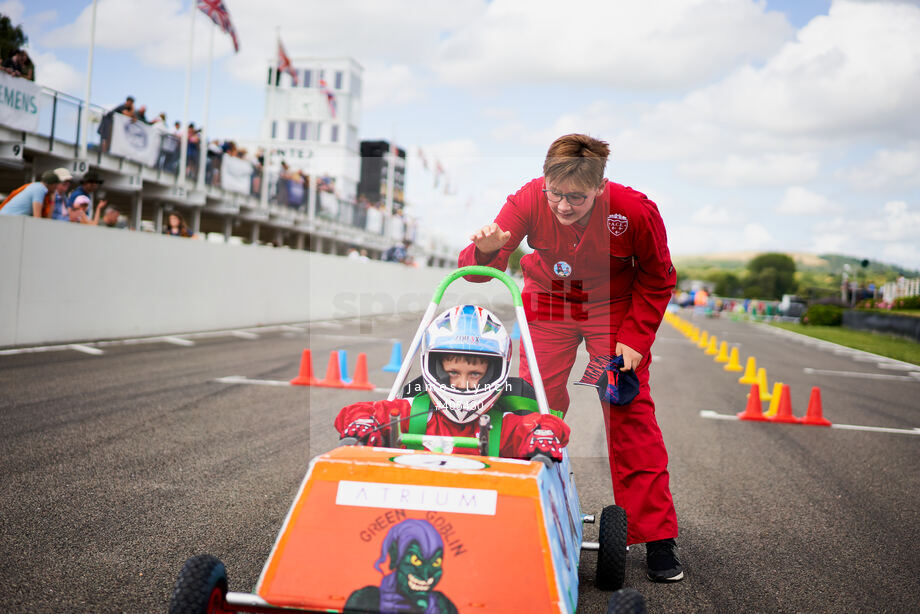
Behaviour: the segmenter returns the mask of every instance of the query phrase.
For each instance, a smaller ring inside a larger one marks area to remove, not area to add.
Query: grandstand
[[[6,97],[14,90],[31,102],[25,113],[0,114],[0,193],[6,194],[24,183],[35,180],[43,171],[64,166],[78,179],[92,168],[103,176],[105,198],[125,214],[132,229],[161,232],[166,214],[173,209],[183,214],[193,232],[229,242],[277,246],[343,256],[350,248],[365,249],[371,258],[380,258],[385,250],[405,238],[413,240],[411,251],[415,261],[434,267],[453,266],[457,250],[422,230],[403,226],[400,218],[384,215],[383,221],[360,210],[353,189],[316,193],[319,177],[314,174],[311,187],[292,205],[291,193],[282,166],[284,133],[265,142],[267,164],[264,172],[258,163],[219,152],[209,155],[203,187],[197,181],[197,169],[192,167],[187,177],[178,177],[178,137],[156,127],[117,115],[111,117],[111,142],[103,144],[98,129],[108,109],[43,86],[0,73]],[[88,116],[86,158],[81,157],[80,122],[82,113]],[[349,134],[354,128],[344,132],[359,164],[359,144]]]

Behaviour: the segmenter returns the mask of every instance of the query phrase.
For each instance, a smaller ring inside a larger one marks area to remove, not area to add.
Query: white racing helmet
[[[468,423],[489,410],[501,394],[509,374],[511,355],[511,344],[509,335],[499,319],[490,311],[474,305],[462,305],[452,308],[437,316],[424,333],[420,355],[421,371],[430,398],[436,408],[444,412],[449,419],[457,423]],[[477,388],[463,389],[451,387],[449,375],[442,366],[442,359],[445,354],[464,354],[486,357],[488,366]]]

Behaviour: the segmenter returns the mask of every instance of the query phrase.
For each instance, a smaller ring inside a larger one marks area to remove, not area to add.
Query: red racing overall
[[[586,226],[563,226],[555,218],[542,191],[544,178],[534,179],[509,198],[495,220],[500,228],[512,234],[506,244],[489,258],[471,244],[459,255],[459,266],[484,265],[505,271],[510,255],[525,237],[534,252],[520,259],[525,281],[522,295],[537,359],[551,409],[566,411],[570,402],[566,386],[582,338],[591,357],[613,353],[617,342],[621,342],[644,356],[637,370],[641,390],[630,404],[618,407],[601,402],[605,421],[611,474],[615,501],[628,512],[628,544],[675,538],[678,532],[676,515],[669,487],[668,459],[649,389],[650,350],[677,278],[670,259],[664,225],[655,204],[639,192],[609,181],[594,205]],[[520,376],[531,382],[522,346]],[[489,277],[467,276],[470,281],[489,281]]]

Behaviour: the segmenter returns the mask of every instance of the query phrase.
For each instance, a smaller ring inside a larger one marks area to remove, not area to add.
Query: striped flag
[[[336,118],[336,109],[337,105],[335,96],[329,89],[325,80],[320,78],[319,85],[321,90],[326,97],[332,119]]]
[[[239,52],[239,42],[234,28],[231,21],[227,8],[222,0],[198,0],[197,5],[198,9],[205,13],[214,23],[220,27],[222,31],[230,36],[234,46],[235,52]]]
[[[298,72],[295,70],[289,57],[286,53],[279,37],[278,42],[278,64],[277,68],[278,72],[285,71],[292,77],[293,86],[298,86]]]

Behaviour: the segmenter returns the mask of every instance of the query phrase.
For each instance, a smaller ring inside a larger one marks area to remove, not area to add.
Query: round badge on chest
[[[572,268],[566,261],[560,261],[554,264],[553,270],[556,275],[560,277],[566,277],[570,276],[572,272]]]

